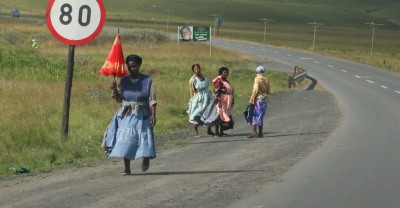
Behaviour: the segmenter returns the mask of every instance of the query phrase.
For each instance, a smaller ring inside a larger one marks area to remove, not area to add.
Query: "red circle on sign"
[[[49,1],[46,8],[46,22],[48,27],[50,31],[57,39],[66,44],[73,45],[79,45],[87,43],[96,38],[101,31],[104,25],[106,14],[105,8],[104,4],[102,0],[96,0],[100,10],[100,19],[99,23],[94,31],[89,35],[88,36],[81,39],[74,40],[64,36],[66,35],[61,33],[63,32],[61,31],[57,31],[54,26],[51,17],[51,11],[53,8],[54,2],[57,0],[49,0]],[[67,2],[72,0],[64,0],[62,0]]]

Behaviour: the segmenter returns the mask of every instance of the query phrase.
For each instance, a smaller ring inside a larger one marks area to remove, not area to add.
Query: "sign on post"
[[[211,27],[207,26],[178,26],[178,51],[177,53],[179,57],[179,42],[201,42],[210,41],[210,57],[211,55]]]
[[[64,43],[69,45],[67,74],[65,87],[62,126],[62,136],[68,136],[69,116],[70,102],[72,83],[74,60],[75,45],[79,45],[87,43],[96,38],[103,28],[106,14],[104,4],[102,0],[49,0],[46,10],[46,23],[51,33],[59,40]]]
[[[71,45],[77,45],[84,44],[94,39],[101,31],[104,25],[105,17],[105,8],[102,0],[50,0],[46,9],[46,20],[48,28],[53,35],[62,42]]]

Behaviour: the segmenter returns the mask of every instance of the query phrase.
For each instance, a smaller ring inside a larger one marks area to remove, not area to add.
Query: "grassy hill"
[[[129,20],[142,20],[160,22],[165,22],[167,18],[167,14],[166,10],[173,10],[170,14],[170,20],[172,24],[196,23],[205,24],[213,24],[213,19],[212,14],[217,14],[222,16],[224,25],[254,25],[259,24],[258,19],[263,18],[273,19],[276,24],[291,25],[295,24],[300,25],[305,25],[311,21],[321,22],[328,26],[341,27],[363,27],[363,23],[372,21],[385,24],[385,28],[400,29],[400,14],[398,11],[400,4],[400,0],[287,0],[204,0],[200,1],[190,0],[156,0],[148,1],[140,0],[132,2],[131,0],[120,0],[116,1],[108,0],[104,0],[108,19]],[[44,15],[47,0],[3,0],[0,4],[0,13],[8,14],[14,4],[18,7],[23,15]]]

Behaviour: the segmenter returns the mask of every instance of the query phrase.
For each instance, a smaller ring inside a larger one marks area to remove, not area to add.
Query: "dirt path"
[[[296,163],[320,145],[338,124],[340,115],[332,95],[325,91],[312,91],[300,90],[273,96],[269,107],[265,124],[265,138],[247,139],[250,129],[244,122],[244,118],[240,115],[233,118],[237,121],[234,130],[227,131],[229,136],[221,138],[203,136],[199,138],[185,138],[190,132],[184,132],[174,139],[185,141],[187,145],[176,147],[159,152],[156,159],[151,161],[150,169],[145,173],[140,173],[140,161],[133,161],[133,176],[121,176],[123,165],[120,159],[107,160],[94,167],[63,170],[56,173],[25,177],[17,177],[0,181],[0,207],[141,207],[225,207],[256,192],[273,181],[281,181],[280,176]]]

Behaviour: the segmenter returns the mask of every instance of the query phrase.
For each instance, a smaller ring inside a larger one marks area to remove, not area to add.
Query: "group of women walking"
[[[142,58],[137,55],[133,54],[126,57],[126,63],[129,75],[122,77],[119,84],[114,81],[109,85],[112,92],[112,97],[122,105],[112,118],[105,132],[102,145],[108,157],[114,157],[123,158],[125,168],[122,175],[131,175],[130,161],[142,158],[142,164],[141,169],[144,173],[150,167],[150,159],[154,159],[156,155],[153,128],[156,124],[156,105],[157,107],[156,95],[153,82],[150,76],[140,73],[139,69],[142,63]],[[189,80],[190,95],[189,108],[187,112],[189,116],[189,121],[194,127],[194,135],[199,136],[198,127],[202,125],[207,126],[207,134],[220,137],[228,135],[223,131],[233,128],[234,124],[231,112],[234,102],[234,88],[228,80],[229,70],[226,66],[218,69],[218,74],[212,81],[203,74],[199,64],[193,64],[191,68],[193,72],[193,76]],[[255,79],[252,94],[249,103],[253,110],[251,117],[247,117],[247,123],[252,126],[252,134],[248,137],[263,137],[263,119],[266,110],[270,92],[268,80],[262,75],[266,69],[261,66],[256,69],[257,74]],[[209,89],[211,82],[213,86],[213,94]],[[215,125],[215,134],[210,128]]]
[[[229,70],[226,66],[219,69],[219,75],[215,77],[212,81],[214,88],[214,92],[212,96],[209,89],[210,81],[207,77],[202,74],[200,64],[192,64],[192,70],[194,74],[189,81],[189,85],[191,97],[189,101],[189,108],[187,112],[189,115],[189,121],[194,127],[194,135],[199,136],[198,127],[201,125],[205,125],[208,127],[207,134],[218,136],[218,137],[225,136],[224,130],[231,129],[233,128],[233,120],[231,114],[231,110],[234,102],[234,89],[228,80]],[[215,133],[210,129],[213,124],[215,127]]]
[[[192,70],[194,74],[189,81],[189,85],[191,98],[189,102],[189,109],[187,112],[189,115],[189,121],[194,127],[194,135],[199,136],[198,128],[200,125],[204,125],[208,126],[207,134],[218,136],[218,137],[227,136],[224,130],[233,129],[234,123],[231,112],[234,102],[234,88],[228,80],[229,70],[227,67],[221,67],[218,71],[218,75],[212,80],[214,92],[212,96],[209,88],[210,80],[201,73],[201,68],[199,64],[192,64]],[[259,137],[263,137],[263,120],[269,99],[270,87],[268,80],[263,75],[266,69],[262,66],[258,66],[256,69],[256,76],[254,81],[252,93],[249,102],[246,119],[247,124],[251,125],[252,133],[248,138]],[[212,132],[211,127],[213,124],[215,127],[215,133]]]

